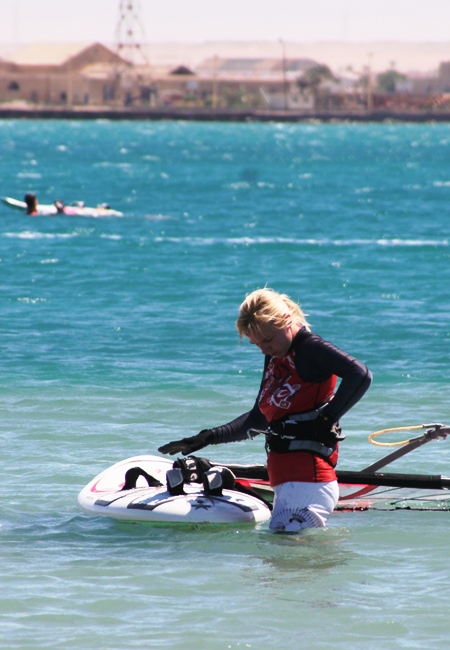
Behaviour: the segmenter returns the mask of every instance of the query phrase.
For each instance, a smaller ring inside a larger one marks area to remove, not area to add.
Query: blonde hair
[[[295,322],[309,330],[309,326],[305,315],[300,306],[285,294],[280,294],[269,288],[255,290],[247,296],[240,306],[238,317],[236,321],[236,327],[241,338],[245,335],[259,332],[262,326],[269,324],[278,329],[283,329],[286,325],[286,314],[290,315]]]

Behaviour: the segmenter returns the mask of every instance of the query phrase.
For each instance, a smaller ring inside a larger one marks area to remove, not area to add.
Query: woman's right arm
[[[262,430],[268,427],[268,422],[262,414],[256,402],[252,410],[245,413],[226,424],[210,429],[203,430],[195,436],[168,443],[162,446],[157,450],[161,453],[167,453],[172,455],[178,453],[185,455],[191,454],[211,444],[219,444],[240,441],[253,437],[249,432],[250,429]]]
[[[260,430],[265,430],[268,426],[268,422],[261,412],[256,401],[252,409],[235,419],[224,425],[210,429],[211,437],[211,441],[207,444],[217,444],[240,441],[255,437],[249,434],[249,430],[253,429]]]

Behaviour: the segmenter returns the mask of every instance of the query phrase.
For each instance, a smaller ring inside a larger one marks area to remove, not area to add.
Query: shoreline
[[[248,122],[267,122],[271,121],[286,122],[305,122],[312,121],[335,122],[345,121],[364,122],[382,122],[386,121],[409,122],[450,122],[450,111],[400,111],[378,110],[356,112],[348,111],[239,110],[234,110],[189,108],[171,109],[88,107],[65,108],[43,107],[0,107],[0,119],[63,119],[96,120],[100,119],[115,120],[146,120],[150,121],[173,120],[201,121]]]

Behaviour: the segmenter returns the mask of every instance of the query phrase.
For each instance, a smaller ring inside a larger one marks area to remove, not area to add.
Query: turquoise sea
[[[41,202],[84,200],[88,206],[104,202],[125,213],[123,218],[34,218],[0,205],[0,409],[2,442],[0,520],[0,647],[10,650],[130,650],[136,648],[264,650],[447,648],[450,635],[450,512],[414,511],[334,513],[328,528],[293,539],[271,535],[266,527],[196,528],[124,524],[83,515],[76,503],[78,491],[104,468],[128,456],[155,452],[162,443],[227,421],[251,407],[258,388],[263,358],[257,349],[239,340],[233,324],[244,294],[266,284],[300,301],[315,331],[367,363],[375,376],[370,391],[342,422],[347,438],[341,447],[340,468],[359,470],[385,453],[367,441],[368,434],[382,428],[433,422],[450,423],[450,124],[293,124],[0,120],[0,195],[18,198],[33,190]],[[396,462],[392,470],[450,474],[450,441],[434,442]],[[263,441],[211,447],[206,455],[222,462],[264,462]]]

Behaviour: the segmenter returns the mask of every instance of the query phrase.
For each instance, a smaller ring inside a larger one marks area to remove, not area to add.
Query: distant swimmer
[[[26,211],[28,215],[33,216],[37,216],[38,214],[38,203],[37,198],[34,194],[30,193],[27,193],[24,197],[24,201],[26,205]]]
[[[63,202],[59,200],[57,200],[53,202],[57,212],[57,214],[64,214],[65,212],[65,206]]]
[[[110,208],[109,204],[103,203],[94,207],[87,207],[83,201],[75,201],[67,205],[62,201],[58,199],[48,204],[39,203],[36,195],[32,193],[26,193],[22,201],[9,197],[0,197],[1,201],[14,208],[18,208],[25,211],[28,216],[69,216],[96,217],[104,217],[109,216],[118,217],[122,217],[123,213]]]

